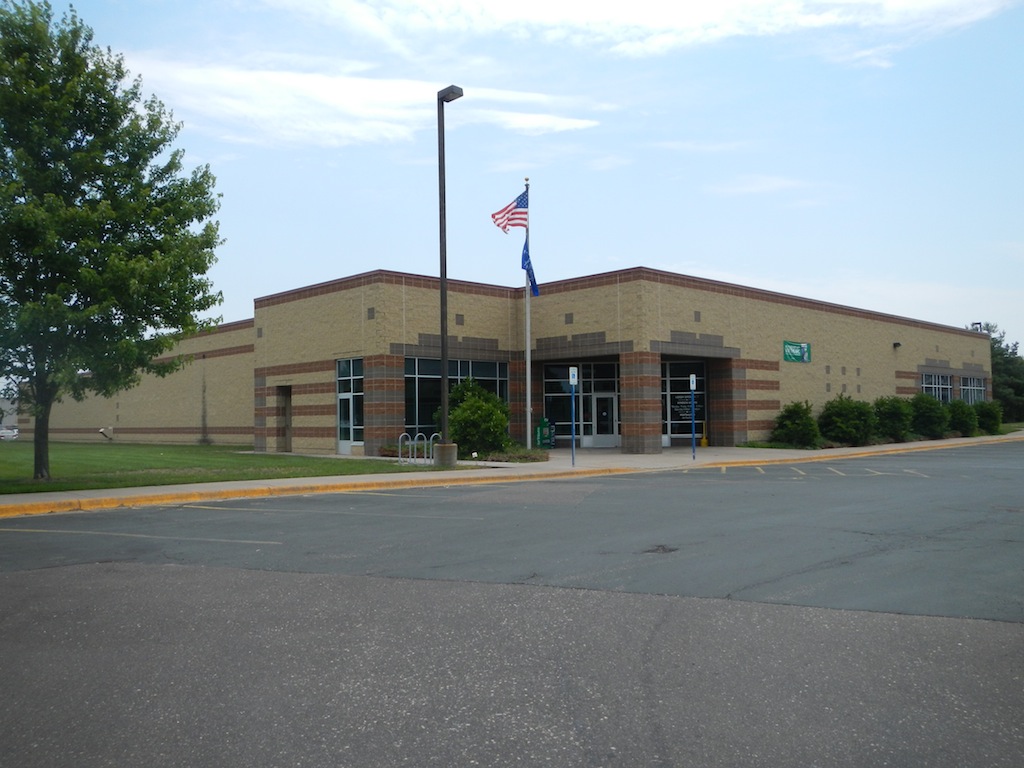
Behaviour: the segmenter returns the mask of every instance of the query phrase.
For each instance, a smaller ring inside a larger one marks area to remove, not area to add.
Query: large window
[[[615,362],[596,362],[578,364],[578,376],[575,435],[588,438],[596,434],[618,435],[619,430],[617,411],[619,365]],[[544,364],[544,414],[554,428],[558,437],[567,438],[572,434],[572,406],[569,379],[569,364]]]
[[[704,435],[706,418],[706,384],[704,363],[700,361],[662,363],[662,434],[678,438]],[[691,392],[690,375],[696,376],[696,390]]]
[[[422,433],[428,437],[440,428],[433,419],[441,404],[441,361],[437,359],[406,357],[405,362],[405,430],[411,435]],[[508,403],[508,363],[491,361],[449,360],[449,385],[453,386],[465,379],[472,378],[485,389],[497,395]]]
[[[544,364],[544,414],[552,426],[556,428],[556,433],[570,434],[572,418],[571,388],[569,382],[569,365]],[[577,426],[581,415],[577,413]],[[580,434],[578,425],[576,434]]]
[[[951,375],[945,374],[938,374],[924,373],[922,376],[922,392],[934,396],[942,402],[947,403],[951,401],[952,397],[952,379]]]
[[[363,391],[363,360],[360,358],[337,360],[338,431],[338,439],[340,443],[362,442],[364,438]]]
[[[960,393],[961,399],[969,404],[985,401],[986,396],[985,385],[985,379],[978,377],[962,377]]]

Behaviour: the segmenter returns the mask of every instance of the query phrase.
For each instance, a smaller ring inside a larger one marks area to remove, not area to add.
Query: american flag
[[[522,193],[511,203],[497,212],[492,214],[492,219],[497,226],[507,233],[510,227],[521,227],[528,228],[528,189]]]

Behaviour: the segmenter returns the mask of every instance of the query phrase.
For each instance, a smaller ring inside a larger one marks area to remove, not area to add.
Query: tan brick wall
[[[377,271],[256,301],[257,444],[263,439],[269,451],[281,443],[277,399],[280,387],[291,387],[291,451],[330,454],[337,452],[335,360],[361,356],[365,361],[378,356],[439,355],[440,308],[438,279]],[[448,293],[449,335],[455,339],[450,351],[453,359],[468,353],[481,358],[479,347],[485,345],[492,357],[508,350],[521,315],[513,290],[450,281]],[[389,438],[372,429],[367,439],[371,454],[383,444],[396,442],[398,431]],[[433,338],[433,348],[422,349],[424,334]],[[390,413],[388,430],[394,432],[395,413]],[[368,417],[376,413],[377,404],[371,401]]]
[[[734,358],[728,385],[717,380],[718,403],[712,403],[710,433],[723,430],[738,441],[766,438],[779,407],[792,401],[808,400],[817,408],[840,393],[868,402],[885,395],[920,392],[920,370],[991,378],[990,344],[987,335],[764,291],[639,268],[547,285],[534,304],[534,338],[567,337],[568,344],[589,334],[603,334],[606,342],[630,344],[632,352],[646,352],[659,343],[663,358],[673,356],[672,348],[678,349],[676,356],[709,359]],[[810,342],[813,360],[809,363],[783,362],[783,341]],[[721,397],[731,397],[731,405],[723,411]]]
[[[640,268],[545,284],[531,302],[535,418],[540,418],[540,365],[543,361],[629,354],[706,360],[709,373],[709,434],[713,443],[728,444],[766,437],[777,411],[788,402],[806,399],[817,407],[841,393],[869,402],[882,395],[910,395],[920,390],[920,371],[991,378],[990,344],[986,335],[743,287]],[[112,398],[58,406],[53,415],[54,439],[94,439],[100,426],[115,426],[115,434],[150,440],[196,441],[203,433],[216,441],[254,442],[265,449],[334,454],[337,449],[335,360],[353,357],[397,360],[406,355],[439,355],[439,281],[435,278],[378,271],[256,299],[254,319],[182,343],[181,350],[197,356],[194,363],[163,381],[149,376],[140,387]],[[525,302],[523,289],[449,281],[450,357],[512,360],[514,372],[522,371]],[[782,345],[784,340],[811,343],[811,363],[783,362]],[[515,429],[522,430],[522,385],[510,381]]]
[[[79,403],[69,399],[55,405],[51,417],[50,439],[57,441],[94,441],[106,439],[98,433],[101,428],[112,428],[114,440],[127,442],[192,443],[203,441],[247,446],[252,444],[253,424],[252,394],[253,326],[251,320],[222,326],[218,329],[183,341],[169,356],[180,354],[192,358],[182,369],[164,378],[146,374],[138,386],[107,398],[91,396]]]
[[[364,356],[378,346],[375,321],[367,321],[367,310],[375,305],[380,286],[357,279],[343,288],[335,282],[256,300],[255,318],[256,332],[255,372],[257,448],[272,451],[289,450],[296,453],[333,454],[337,452],[337,431],[336,360]]]
[[[336,359],[358,355],[395,354],[394,345],[420,346],[423,333],[438,337],[440,328],[439,280],[434,278],[379,271],[256,300],[259,366],[271,366],[297,360]],[[486,339],[494,341],[500,349],[507,350],[522,339],[521,290],[448,280],[448,332],[459,341],[466,339]]]
[[[572,286],[567,290],[548,290],[544,287],[540,296],[532,298],[531,319],[533,340],[567,337],[570,343],[575,339],[580,340],[602,335],[606,343],[633,342],[632,351],[649,351],[649,346],[636,343],[642,336],[648,314],[644,299],[644,284],[634,280],[593,281],[585,278],[571,282]]]

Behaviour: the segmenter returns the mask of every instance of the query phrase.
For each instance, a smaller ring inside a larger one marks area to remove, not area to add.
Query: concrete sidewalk
[[[455,469],[440,471],[425,467],[422,471],[367,475],[349,475],[203,483],[195,484],[0,495],[0,517],[105,509],[109,508],[177,504],[209,500],[436,486],[526,481],[638,472],[677,471],[698,468],[841,460],[851,458],[1024,440],[1024,431],[1007,435],[812,451],[747,448],[697,447],[695,454],[690,447],[665,449],[661,454],[623,454],[617,449],[576,449],[575,454],[568,448],[551,450],[548,462],[526,463],[460,462]]]

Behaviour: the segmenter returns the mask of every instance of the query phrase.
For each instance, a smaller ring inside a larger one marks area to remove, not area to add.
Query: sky
[[[208,164],[217,178],[222,245],[210,277],[225,299],[216,312],[227,322],[253,317],[254,298],[377,269],[439,275],[437,91],[453,83],[466,95],[445,107],[448,278],[522,287],[522,229],[500,232],[489,218],[530,184],[530,252],[542,295],[545,282],[644,266],[960,327],[995,322],[1010,341],[1024,341],[1024,12],[1023,0],[637,0],[629,2],[431,0],[78,0],[74,7],[99,44],[123,55],[130,71],[183,123],[176,145],[185,151],[186,168]],[[68,7],[52,0],[58,16]]]

